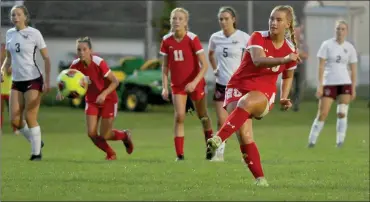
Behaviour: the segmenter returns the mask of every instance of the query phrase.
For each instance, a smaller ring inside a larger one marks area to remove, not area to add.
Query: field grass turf
[[[49,201],[60,200],[98,200],[102,201],[117,200],[253,200],[369,200],[369,110],[365,101],[358,101],[350,106],[348,135],[343,148],[337,149],[335,145],[335,105],[332,109],[315,149],[306,149],[309,131],[316,112],[316,104],[313,102],[303,103],[301,112],[280,112],[277,108],[261,121],[255,121],[254,130],[261,155],[266,177],[270,184],[270,188],[260,188],[253,185],[254,179],[242,161],[235,135],[228,141],[224,163],[209,162],[205,161],[205,145],[200,123],[195,116],[187,116],[185,124],[185,162],[175,162],[172,131],[173,115],[171,106],[150,108],[148,113],[134,113],[120,112],[114,126],[121,129],[132,128],[135,150],[131,157],[127,155],[121,142],[110,142],[118,154],[118,161],[110,162],[104,160],[105,155],[95,147],[85,133],[85,124],[83,111],[64,107],[42,107],[39,118],[46,147],[43,151],[43,162],[28,162],[30,147],[22,136],[11,135],[9,125],[5,125],[4,133],[1,138],[1,200],[45,200]],[[215,111],[210,109],[215,127]]]

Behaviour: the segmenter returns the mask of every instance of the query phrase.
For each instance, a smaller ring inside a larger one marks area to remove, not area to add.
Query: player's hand
[[[299,58],[299,54],[295,53],[291,53],[285,57],[285,58],[286,63],[293,62],[297,62],[301,61],[300,56]]]
[[[219,76],[219,69],[218,68],[213,71],[216,78],[217,77]]]
[[[45,82],[43,86],[43,93],[46,93],[50,92],[51,88],[50,86],[50,82]]]
[[[285,110],[285,111],[292,107],[292,103],[291,103],[290,99],[280,99],[280,104],[283,110]]]
[[[190,93],[192,93],[195,89],[197,84],[195,82],[192,82],[188,83],[185,87],[185,92]]]
[[[56,100],[59,101],[61,101],[65,98],[63,96],[59,91],[56,96]]]
[[[355,100],[356,98],[356,91],[354,88],[352,91],[351,97],[351,101]]]
[[[106,95],[102,93],[100,94],[99,95],[96,100],[96,103],[99,104],[103,104],[106,98]]]
[[[169,94],[168,89],[163,88],[162,92],[161,96],[162,95],[163,100],[168,101],[169,101]]]
[[[317,89],[316,94],[316,96],[319,100],[323,95],[323,86],[319,86]]]

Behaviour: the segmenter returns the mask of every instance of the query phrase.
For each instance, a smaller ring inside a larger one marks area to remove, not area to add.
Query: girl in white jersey
[[[317,56],[319,59],[319,83],[317,91],[317,97],[320,99],[317,116],[313,123],[309,137],[309,147],[314,147],[318,137],[323,127],[332,104],[335,99],[338,103],[337,108],[337,124],[336,128],[337,132],[336,143],[337,147],[341,147],[345,139],[347,127],[347,122],[348,106],[351,100],[354,100],[356,96],[356,88],[355,88],[357,77],[357,56],[356,51],[352,44],[351,44],[345,40],[348,30],[348,24],[344,21],[341,20],[336,23],[336,37],[327,40],[323,42],[318,52]],[[350,66],[351,72],[348,71],[348,65]]]
[[[11,124],[21,132],[31,144],[32,148],[32,154],[30,160],[41,160],[41,148],[43,145],[41,138],[41,132],[40,127],[37,121],[38,114],[41,98],[41,93],[49,91],[50,87],[50,61],[45,43],[42,35],[39,30],[28,26],[30,17],[29,13],[26,7],[17,5],[12,8],[11,13],[11,20],[15,27],[8,30],[6,34],[6,58],[1,68],[1,72],[5,72],[8,68],[12,67],[12,88],[10,96],[10,112]],[[36,49],[39,49],[44,61],[45,73],[45,77],[44,79],[41,72],[35,61]]]
[[[215,103],[217,118],[217,123],[218,129],[222,126],[228,115],[227,111],[223,108],[223,104],[225,97],[225,88],[232,75],[237,69],[241,62],[244,49],[245,49],[250,36],[246,33],[240,30],[236,29],[236,11],[231,7],[220,7],[218,14],[219,23],[222,30],[218,31],[211,35],[209,42],[209,60],[216,76],[216,82],[215,91],[213,99]],[[225,144],[224,142],[218,149],[212,160],[215,161],[223,161],[223,157]]]

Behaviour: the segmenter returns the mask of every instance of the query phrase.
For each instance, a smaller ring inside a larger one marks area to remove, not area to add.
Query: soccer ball
[[[82,97],[86,94],[88,87],[88,83],[87,79],[84,74],[79,71],[75,69],[68,69],[61,71],[57,78],[57,83],[59,91],[62,95],[64,97],[73,98]]]

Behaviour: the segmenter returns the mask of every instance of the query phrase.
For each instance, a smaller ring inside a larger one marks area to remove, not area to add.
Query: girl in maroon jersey
[[[289,109],[292,105],[288,97],[291,88],[294,71],[296,67],[296,61],[300,60],[296,51],[296,46],[294,32],[294,27],[295,17],[293,8],[290,6],[277,6],[272,11],[269,21],[269,31],[258,32],[254,32],[249,40],[241,65],[231,78],[227,86],[225,98],[225,106],[230,114],[218,133],[207,141],[208,146],[213,156],[218,147],[237,130],[240,137],[239,142],[242,155],[245,162],[255,178],[257,186],[268,186],[267,180],[265,179],[260,159],[259,152],[253,138],[252,133],[248,132],[252,125],[251,118],[255,117],[258,118],[265,116],[272,107],[275,98],[276,86],[276,82],[279,74],[283,73],[280,102],[284,109]],[[290,40],[286,39],[286,32],[290,35]]]
[[[92,54],[92,44],[89,37],[86,37],[77,39],[77,50],[78,58],[73,61],[70,68],[79,70],[81,72],[86,76],[89,86],[85,97],[86,103],[85,111],[86,117],[88,135],[96,146],[106,153],[106,160],[116,160],[116,152],[107,144],[106,140],[122,141],[126,148],[126,152],[130,155],[133,151],[133,144],[131,140],[131,136],[129,130],[119,130],[113,129],[113,123],[117,113],[117,105],[118,99],[116,91],[115,91],[119,83],[115,76],[110,70],[107,64],[102,58]],[[60,93],[57,94],[57,100],[63,99]],[[100,121],[100,128],[99,125],[99,119]],[[98,133],[98,127],[100,131]]]
[[[206,93],[205,91],[206,85],[204,77],[208,67],[205,57],[203,49],[198,37],[193,33],[188,30],[188,22],[189,16],[188,11],[182,8],[176,8],[171,13],[171,32],[163,37],[160,52],[164,57],[164,60],[162,68],[162,84],[163,88],[162,95],[163,99],[168,100],[169,93],[168,86],[168,73],[170,70],[171,76],[171,83],[172,95],[175,112],[175,121],[174,130],[175,136],[174,140],[177,157],[177,160],[184,160],[184,152],[183,148],[184,142],[184,125],[186,101],[188,95],[192,99],[198,116],[203,126],[204,135],[206,140],[212,136],[211,120],[208,115],[206,101]],[[202,68],[200,68],[199,63],[201,64]],[[209,155],[206,159],[210,159]]]

